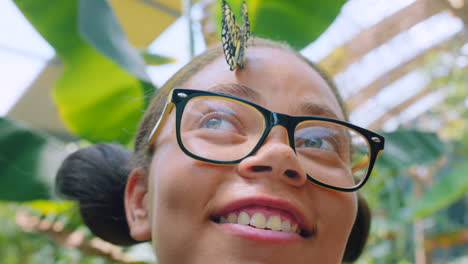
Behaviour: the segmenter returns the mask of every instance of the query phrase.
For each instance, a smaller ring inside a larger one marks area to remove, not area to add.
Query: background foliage
[[[91,0],[50,1],[46,4],[32,0],[13,0],[34,27],[54,48],[64,66],[64,72],[51,91],[59,113],[69,130],[77,139],[72,141],[60,139],[13,120],[0,118],[0,259],[2,263],[104,263],[131,262],[125,250],[95,239],[83,225],[74,204],[58,200],[53,192],[53,181],[56,170],[65,156],[75,149],[98,141],[114,141],[130,145],[137,124],[154,90],[145,71],[145,64],[161,64],[173,62],[171,58],[136,49],[129,43],[109,2],[104,0],[95,1]],[[358,263],[412,263],[422,242],[426,253],[447,262],[463,255],[464,247],[459,246],[466,238],[467,229],[465,220],[467,211],[468,171],[468,111],[464,105],[468,96],[466,74],[436,60],[426,65],[428,74],[436,67],[449,67],[450,75],[437,81],[449,87],[447,100],[441,105],[420,117],[417,123],[386,134],[386,149],[364,191],[374,213],[372,232],[368,249]],[[302,49],[317,37],[331,24],[345,0],[321,1],[272,1],[251,0],[248,5],[253,34],[287,42],[295,48]],[[426,120],[439,120],[443,128],[436,132],[425,132]],[[220,21],[219,7],[207,17],[212,21]],[[230,0],[230,4],[238,14],[241,0]],[[421,242],[414,236],[420,233],[421,223],[425,237]],[[455,112],[457,116],[447,119],[446,112]],[[456,48],[449,55],[455,57],[460,56]],[[212,6],[219,6],[219,1],[213,1]]]

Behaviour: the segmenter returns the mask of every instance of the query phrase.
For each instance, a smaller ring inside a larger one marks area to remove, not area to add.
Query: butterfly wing
[[[222,41],[224,52],[225,58],[232,72],[238,65],[238,60],[240,44],[241,40],[240,39],[241,35],[240,29],[236,22],[235,16],[232,10],[227,2],[223,0],[222,5]]]
[[[242,6],[242,12],[243,26],[242,30],[243,34],[242,34],[244,38],[245,46],[247,46],[247,42],[250,36],[250,23],[248,18],[248,14],[247,5],[245,1],[243,1]]]
[[[244,1],[242,3],[242,9],[241,7],[242,15],[243,25],[241,29],[240,30],[239,42],[239,47],[237,47],[237,63],[241,69],[244,65],[245,60],[244,57],[245,51],[247,47],[247,42],[250,36],[250,23],[248,17],[247,3]]]

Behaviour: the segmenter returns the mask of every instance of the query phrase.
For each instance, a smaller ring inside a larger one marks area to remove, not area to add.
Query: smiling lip
[[[311,232],[306,229],[305,222],[305,218],[302,212],[293,204],[286,200],[278,198],[263,196],[257,196],[253,197],[248,197],[236,200],[229,203],[218,210],[215,211],[211,219],[223,230],[229,233],[251,239],[258,240],[276,242],[289,242],[303,239],[311,235]],[[265,229],[259,229],[251,226],[232,223],[227,223],[219,224],[219,217],[248,207],[263,207],[278,211],[283,215],[288,215],[293,221],[297,223],[300,230],[301,230],[300,234],[289,232],[277,231]]]

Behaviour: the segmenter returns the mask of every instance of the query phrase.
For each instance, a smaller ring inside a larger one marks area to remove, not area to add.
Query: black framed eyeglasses
[[[217,92],[186,89],[173,89],[168,98],[167,103],[160,118],[153,129],[148,140],[148,148],[152,147],[159,131],[175,105],[176,111],[176,138],[181,149],[185,154],[198,160],[214,164],[235,164],[250,156],[255,154],[262,145],[274,126],[281,125],[287,129],[289,145],[294,151],[309,180],[321,186],[335,190],[349,192],[354,191],[362,187],[368,179],[377,158],[384,149],[384,137],[376,133],[343,121],[320,116],[292,116],[271,111],[263,107],[242,98]]]

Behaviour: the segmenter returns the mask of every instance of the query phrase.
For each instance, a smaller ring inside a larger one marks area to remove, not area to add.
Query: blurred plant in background
[[[468,53],[462,51],[462,47],[467,48],[466,41],[456,43],[441,56],[435,57],[424,66],[425,74],[437,76],[431,84],[432,88],[443,86],[446,98],[443,102],[410,123],[402,124],[402,127],[417,129],[421,131],[435,131],[438,138],[429,139],[422,145],[430,148],[421,150],[420,158],[426,156],[427,160],[411,159],[406,165],[401,167],[405,162],[397,161],[394,167],[386,166],[385,156],[379,164],[375,175],[363,191],[370,202],[374,214],[371,239],[366,255],[358,262],[363,263],[373,263],[377,260],[386,263],[414,263],[419,260],[423,263],[464,263],[466,259],[466,245],[468,237],[467,219],[468,165],[466,161],[468,157],[468,112],[467,65],[457,65],[456,61],[468,59]],[[452,259],[448,256],[464,256],[463,260]],[[432,157],[427,156],[432,150],[438,149]],[[413,148],[408,144],[407,154]],[[390,141],[399,139],[386,136]],[[440,78],[440,72],[445,72],[444,76]],[[415,142],[411,139],[406,139],[410,142]]]
[[[161,65],[174,62],[173,58],[147,51],[146,46],[182,14],[190,23],[199,22],[205,43],[209,46],[217,42],[220,18],[219,1],[211,0],[199,1],[204,14],[195,21],[191,15],[192,1],[140,1],[86,0],[50,1],[46,4],[32,0],[14,0],[15,4],[34,27],[54,48],[59,58],[52,61],[63,67],[63,72],[53,87],[48,87],[60,117],[68,131],[66,135],[38,129],[14,120],[0,117],[0,260],[6,264],[27,263],[130,263],[136,259],[130,248],[121,248],[96,238],[84,226],[74,203],[59,200],[53,192],[53,183],[56,170],[65,156],[78,148],[100,141],[115,141],[130,147],[137,123],[155,89],[146,70],[146,65]],[[424,93],[440,91],[445,100],[409,121],[400,123],[397,130],[383,133],[386,137],[386,148],[363,192],[373,210],[373,221],[370,240],[366,252],[357,263],[455,263],[467,255],[468,229],[467,225],[468,159],[468,47],[467,38],[458,34],[453,44],[438,50],[428,49],[426,59],[417,62],[431,81]],[[249,17],[255,35],[286,41],[298,50],[303,49],[321,35],[339,13],[345,0],[323,1],[275,1],[249,0]],[[375,49],[396,34],[409,28],[410,22],[399,21],[403,17],[417,18],[413,24],[439,12],[450,11],[467,23],[467,6],[458,8],[446,0],[418,0],[374,26],[361,32],[347,43],[334,50],[318,63],[331,75],[336,75],[367,52],[358,49],[370,44],[368,37],[373,36],[375,43],[369,46]],[[351,111],[358,107],[357,98],[362,102],[369,100],[389,81],[384,81],[370,92],[349,97],[346,101]],[[386,111],[394,117],[412,104],[408,102]],[[188,49],[193,53],[194,30],[191,23]],[[240,0],[230,0],[231,5],[239,14]],[[411,16],[414,11],[423,7],[427,14]],[[373,122],[373,129],[381,129],[383,122]],[[408,71],[408,64],[396,69]],[[349,48],[356,42],[360,47]]]

